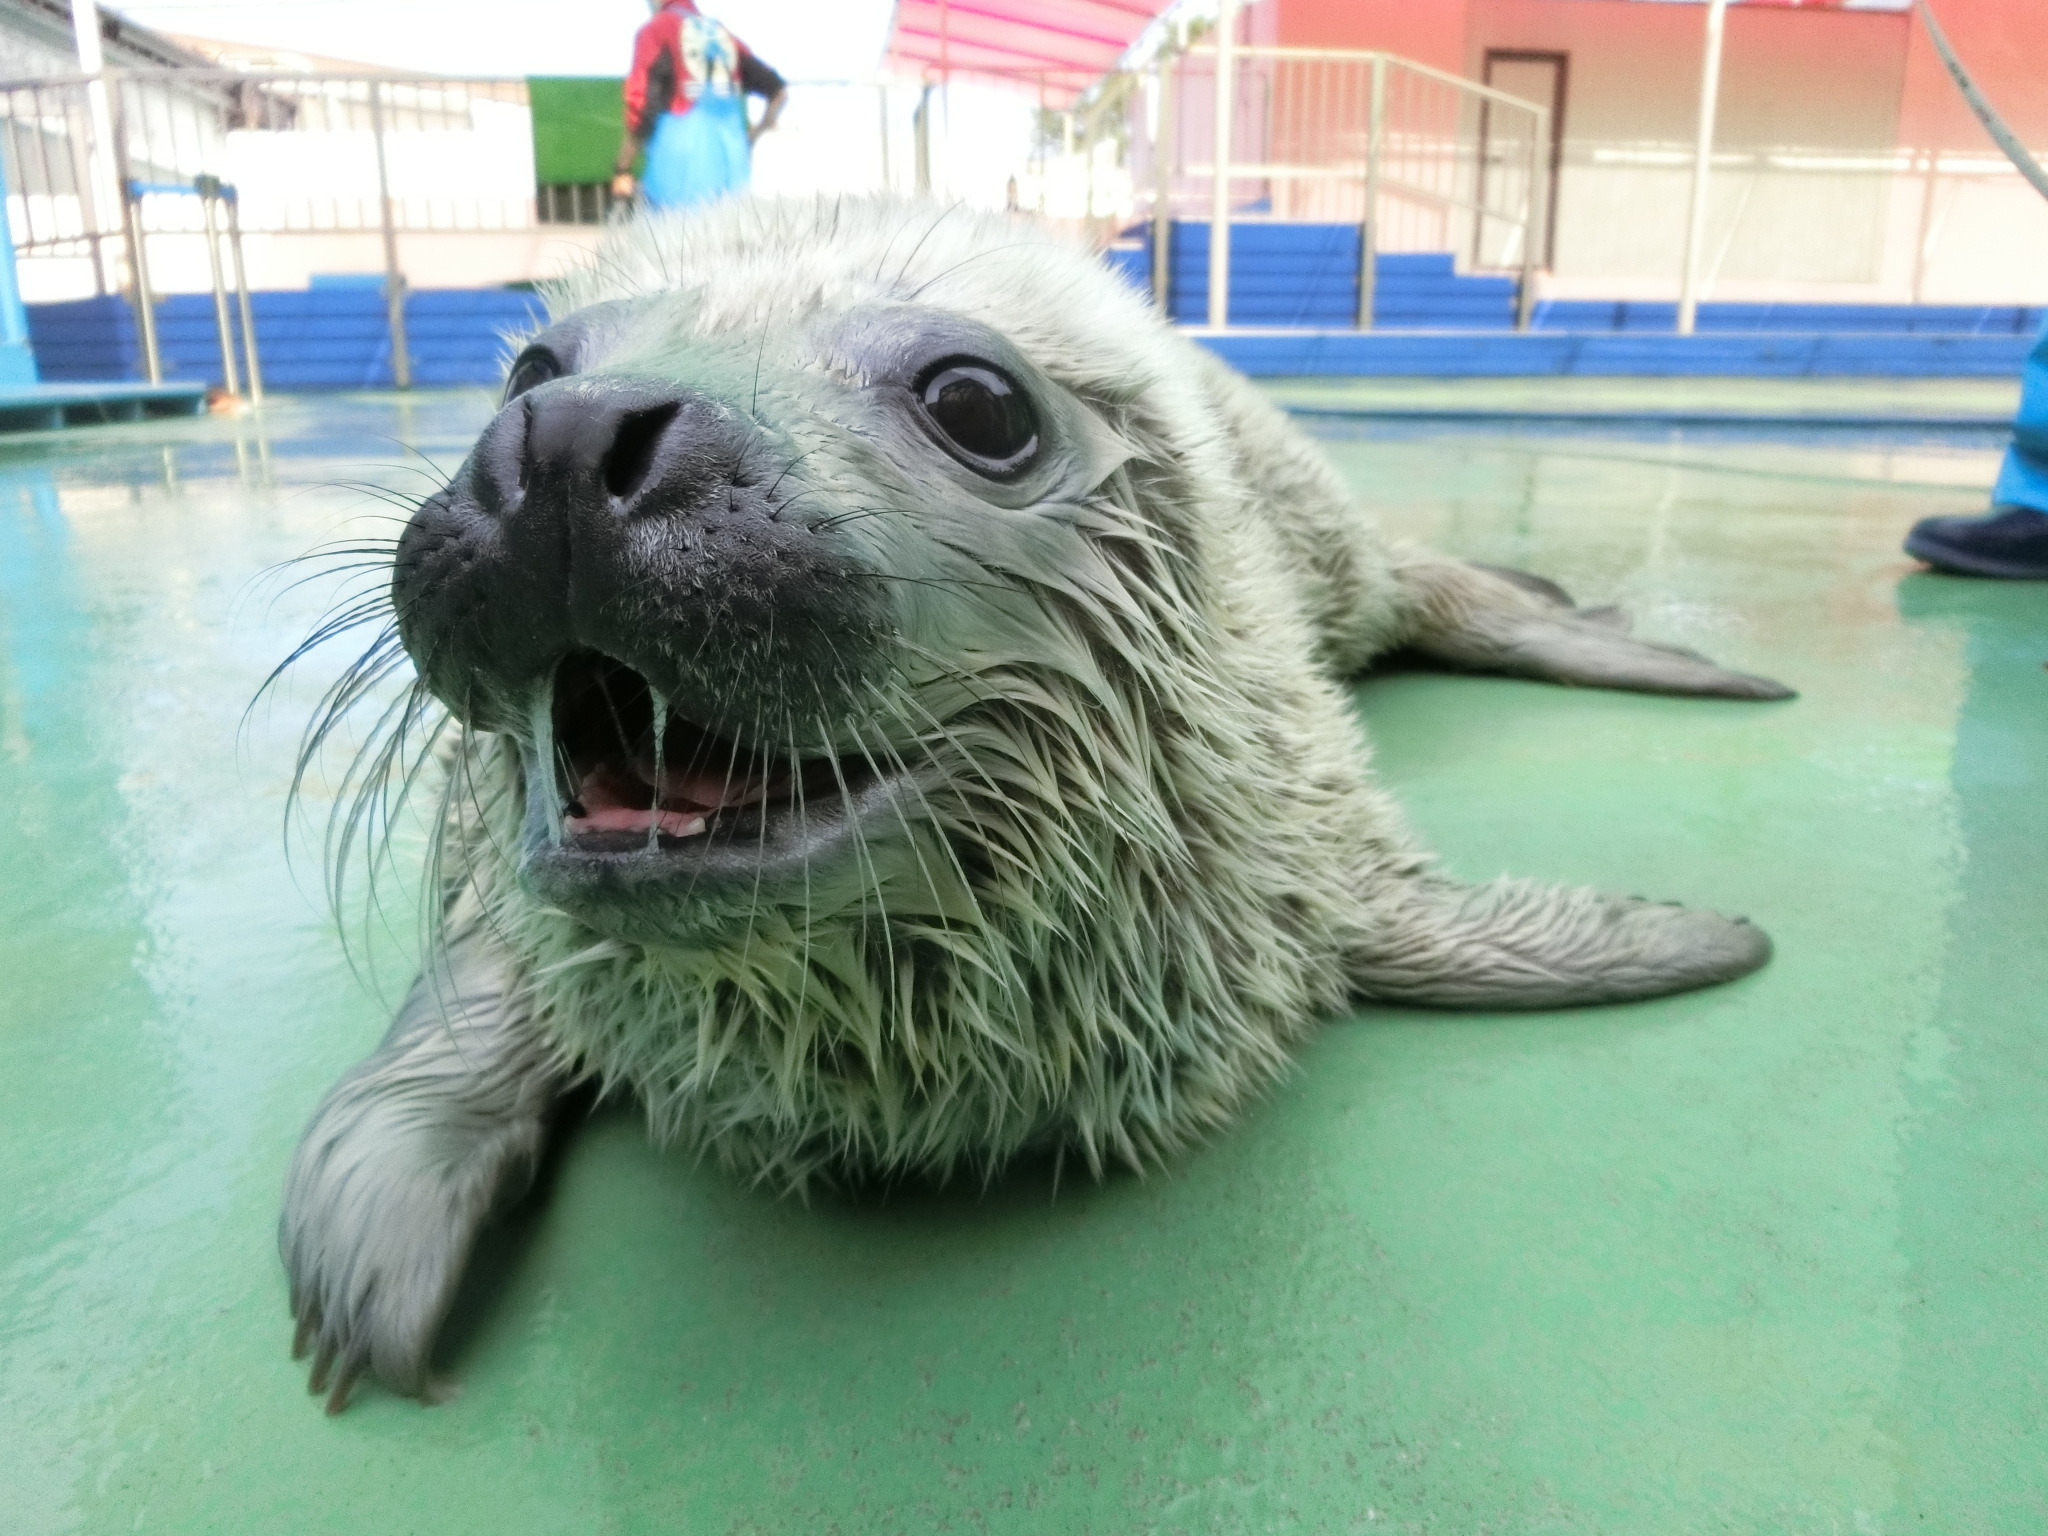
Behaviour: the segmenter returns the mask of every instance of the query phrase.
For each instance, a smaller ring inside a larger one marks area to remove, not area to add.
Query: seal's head
[[[1210,437],[1170,441],[1180,378],[1136,300],[1086,254],[981,214],[883,204],[738,205],[680,223],[649,225],[554,297],[559,318],[518,355],[501,409],[449,486],[420,509],[402,539],[392,588],[403,639],[424,680],[476,739],[499,742],[518,819],[474,840],[470,863],[502,867],[503,919],[538,952],[596,954],[686,983],[629,1022],[620,1006],[556,998],[568,1034],[601,1019],[609,1043],[589,1053],[633,1077],[701,1071],[674,1054],[689,1018],[743,997],[777,1021],[746,1026],[749,1054],[779,1029],[860,1068],[872,1113],[933,1083],[1007,1102],[978,1109],[1026,1134],[1050,1085],[1007,1082],[983,1054],[1019,1053],[1051,994],[1090,967],[1071,950],[1083,928],[1114,970],[1124,947],[1158,949],[1158,911],[1191,863],[1170,776],[1184,747],[1214,753],[1218,694],[1238,691],[1209,655],[1221,643],[1194,546]],[[1256,733],[1256,709],[1221,731]]]
[[[991,673],[1024,667],[1041,693],[1102,690],[1105,667],[1143,658],[1108,655],[1133,568],[1151,568],[1157,536],[1117,488],[1133,449],[1099,380],[1060,378],[1044,344],[959,296],[988,284],[903,283],[903,264],[958,216],[935,210],[859,275],[840,260],[763,268],[716,249],[717,224],[700,233],[686,270],[657,291],[579,304],[529,343],[513,365],[504,405],[450,485],[414,517],[398,553],[393,591],[404,640],[424,679],[464,724],[518,743],[526,805],[517,864],[526,891],[623,938],[683,946],[714,942],[768,896],[871,885],[896,869],[905,822],[928,819],[950,776],[933,770],[931,733],[1000,687]],[[1029,258],[1068,255],[1033,240]]]

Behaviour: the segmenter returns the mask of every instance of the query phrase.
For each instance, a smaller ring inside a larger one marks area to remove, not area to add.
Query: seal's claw
[[[323,1336],[309,1374],[308,1389],[309,1395],[318,1395],[325,1390],[334,1356],[333,1342]]]
[[[361,1373],[365,1364],[364,1355],[359,1351],[352,1351],[336,1377],[332,1390],[327,1398],[324,1410],[327,1415],[336,1416],[345,1409],[351,1389]]]

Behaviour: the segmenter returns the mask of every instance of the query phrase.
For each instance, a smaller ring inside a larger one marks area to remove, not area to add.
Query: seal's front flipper
[[[1458,562],[1430,560],[1399,568],[1396,574],[1415,599],[1409,647],[1427,656],[1466,669],[1530,677],[1561,683],[1655,693],[1760,700],[1789,698],[1794,691],[1774,680],[1729,670],[1686,648],[1640,639],[1628,633],[1627,617],[1615,608],[1580,609],[1556,584],[1526,573]]]
[[[326,1394],[329,1413],[340,1412],[356,1379],[366,1371],[397,1392],[429,1397],[428,1358],[479,1231],[494,1212],[526,1190],[545,1144],[548,1114],[561,1088],[561,1070],[531,1027],[513,962],[470,912],[428,973],[415,982],[381,1047],[330,1090],[298,1146],[288,1180],[280,1236],[296,1326],[294,1356],[312,1351],[311,1390]]]
[[[1762,967],[1772,952],[1768,937],[1744,919],[1635,899],[1608,897],[1590,890],[1511,879],[1470,887],[1431,874],[1405,880],[1376,911],[1380,924],[1353,954],[1352,983],[1359,995],[1380,1000],[1468,1010],[1544,1009],[1628,1001],[1690,990],[1734,979]]]

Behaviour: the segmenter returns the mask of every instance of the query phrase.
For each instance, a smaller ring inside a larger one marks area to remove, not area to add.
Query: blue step
[[[1230,322],[1252,328],[1348,329],[1355,326],[1359,240],[1352,224],[1241,224],[1232,227]],[[2041,331],[2048,309],[2037,305],[1915,305],[1715,302],[1700,305],[1695,329],[1704,334],[1835,334],[2030,337]],[[1459,275],[1449,252],[1381,253],[1376,257],[1374,323],[1379,330],[1510,330],[1514,317],[1518,280],[1508,275]],[[1676,304],[1669,302],[1547,299],[1536,304],[1531,326],[1540,331],[1670,334],[1675,330]],[[1209,225],[1176,221],[1171,230],[1169,313],[1179,324],[1207,323]],[[1150,290],[1150,226],[1140,225],[1108,256],[1112,264],[1134,287]]]
[[[1232,228],[1230,323],[1243,326],[1325,328],[1351,326],[1356,318],[1359,232],[1353,224],[1241,224]],[[1375,325],[1501,330],[1512,325],[1517,284],[1513,278],[1459,276],[1450,252],[1380,253],[1375,264]],[[1169,312],[1179,323],[1206,324],[1208,304],[1209,225],[1197,222],[1175,222],[1171,234]],[[1150,256],[1142,242],[1112,253],[1112,262],[1135,287],[1149,285]]]
[[[2040,330],[2046,312],[2042,306],[1897,305],[1802,303],[1711,303],[1700,305],[1695,329],[1703,333],[1840,333],[2032,336]],[[1670,332],[1675,328],[1676,305],[1668,302],[1569,300],[1540,301],[1532,318],[1536,329],[1584,332]]]
[[[250,298],[265,385],[279,389],[375,388],[392,383],[386,304],[378,284],[335,281],[304,290],[255,292]],[[425,385],[496,385],[510,348],[504,336],[530,330],[544,318],[539,299],[528,291],[497,289],[413,290],[405,300],[408,347],[415,382]],[[144,370],[131,305],[117,295],[84,300],[27,306],[31,341],[43,378],[62,381],[108,381],[140,378]],[[223,383],[215,310],[208,294],[163,296],[154,307],[165,379],[219,386]]]
[[[1211,334],[1201,343],[1240,371],[1253,376],[1408,376],[1412,377],[1547,376],[1974,377],[2016,378],[2033,341],[2016,334],[1807,334],[1755,332],[1708,335],[1512,332],[1487,334],[1354,331]]]

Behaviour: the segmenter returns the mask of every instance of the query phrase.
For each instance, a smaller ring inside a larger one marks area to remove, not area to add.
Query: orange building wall
[[[1729,8],[1716,141],[1725,168],[1713,179],[1704,250],[1710,298],[2031,303],[2048,301],[2048,204],[2010,172],[1946,74],[1920,22],[1909,12],[1827,11],[1736,4]],[[1706,7],[1633,0],[1258,0],[1245,36],[1292,46],[1383,50],[1478,80],[1488,48],[1556,52],[1569,55],[1555,254],[1546,292],[1622,297],[1671,297],[1681,261]],[[2023,141],[2048,159],[2048,0],[1933,0],[1941,21],[1968,68]]]
[[[1935,11],[1951,44],[1980,87],[2019,137],[2039,154],[2048,150],[2048,7],[2039,0],[1938,0]],[[1900,143],[1906,147],[1977,151],[1994,150],[1949,77],[1919,23],[1912,25],[1900,122]]]
[[[1381,49],[1476,79],[1486,47],[1547,48],[1572,53],[1574,134],[1614,140],[1689,139],[1695,106],[1704,6],[1648,3],[1644,0],[1264,0],[1246,12],[1246,35],[1290,46]],[[1910,13],[1827,13],[1738,5],[1730,9],[1724,71],[1731,133],[1780,134],[1781,143],[1867,143],[1880,124],[1869,115],[1874,83],[1899,84],[1896,116],[1887,128],[1901,147],[1978,151],[1991,147]],[[1969,69],[2024,141],[2048,150],[2048,7],[2039,0],[1938,0],[1938,16]]]
[[[1454,73],[1463,71],[1467,0],[1266,0],[1253,11],[1269,8],[1276,13],[1273,40],[1283,46],[1384,50]]]

